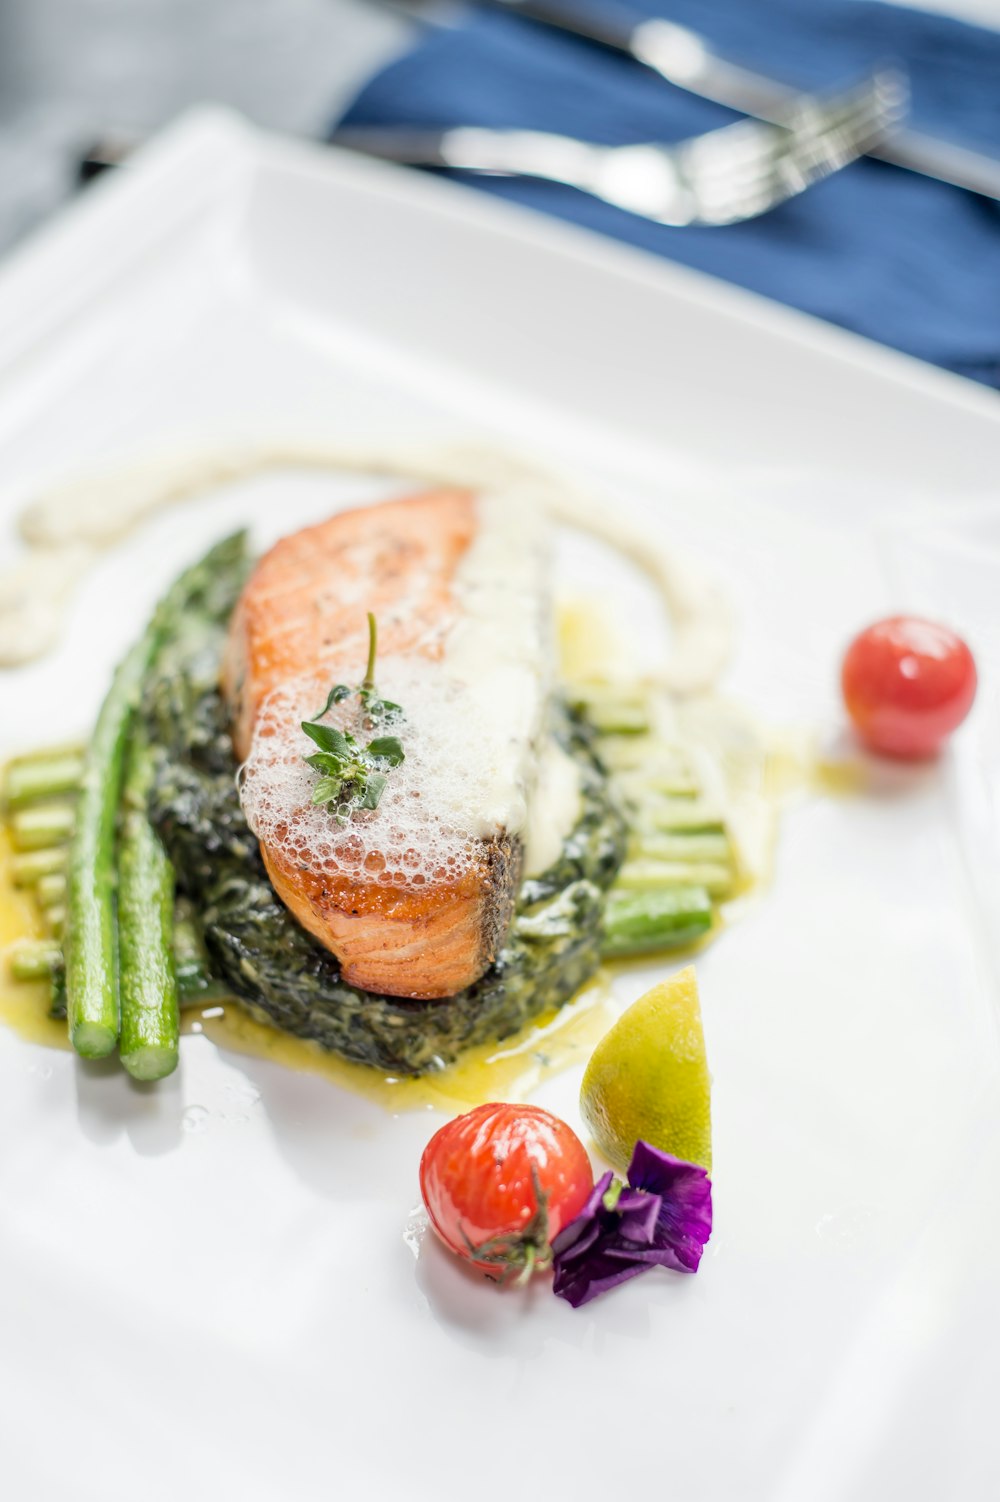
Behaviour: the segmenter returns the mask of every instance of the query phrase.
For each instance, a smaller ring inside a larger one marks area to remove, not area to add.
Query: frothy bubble
[[[502,832],[499,823],[483,829],[483,812],[491,793],[491,767],[466,751],[476,740],[476,702],[466,683],[448,675],[441,665],[418,658],[388,659],[377,674],[380,693],[403,706],[402,714],[373,728],[365,727],[356,695],[331,709],[322,722],[353,734],[362,744],[379,734],[396,734],[404,747],[405,761],[387,771],[387,782],[376,810],[353,809],[339,819],[334,804],[313,805],[311,800],[320,773],[302,759],[316,749],[300,727],[302,719],[312,719],[328,688],[312,677],[296,680],[273,692],[261,707],[248,760],[240,773],[241,799],[249,827],[282,865],[298,865],[331,877],[401,888],[454,883],[481,861],[480,839]]]

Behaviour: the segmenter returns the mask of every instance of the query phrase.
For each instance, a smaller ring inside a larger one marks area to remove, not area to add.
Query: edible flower
[[[554,1276],[553,1291],[576,1308],[655,1265],[695,1273],[712,1229],[711,1179],[703,1167],[688,1163],[639,1140],[633,1152],[626,1183],[609,1171],[597,1182],[580,1215],[560,1232],[552,1243]]]

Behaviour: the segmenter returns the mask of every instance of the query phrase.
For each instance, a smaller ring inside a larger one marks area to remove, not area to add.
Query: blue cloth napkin
[[[478,189],[560,216],[736,283],[988,385],[1000,388],[1000,204],[866,158],[760,219],[724,228],[672,228],[654,225],[570,189],[534,181],[458,174]],[[682,139],[734,119],[729,111],[678,90],[626,58],[512,15],[474,10],[454,29],[426,31],[416,48],[370,81],[344,117],[344,124],[464,124],[545,129],[606,143]],[[843,85],[886,60],[903,66],[911,79],[912,125],[1000,157],[1000,34],[943,17],[865,0],[636,0],[631,8],[686,24],[708,38],[722,55],[807,89]]]

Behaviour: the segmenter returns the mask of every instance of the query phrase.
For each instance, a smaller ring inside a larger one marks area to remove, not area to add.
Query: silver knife
[[[484,0],[493,8],[522,16],[584,38],[631,57],[676,86],[698,96],[763,120],[779,123],[802,91],[718,57],[704,39],[689,29],[663,19],[639,17],[629,8],[610,0],[581,4],[565,0]],[[1000,200],[1000,159],[902,127],[867,154],[957,187]],[[430,22],[436,19],[434,11],[421,0],[389,0],[392,8]]]

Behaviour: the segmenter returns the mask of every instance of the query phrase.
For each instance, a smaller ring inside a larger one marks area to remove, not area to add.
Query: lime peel
[[[622,1172],[628,1167],[637,1143],[642,1141],[685,1162],[701,1165],[710,1172],[712,1167],[711,1138],[710,1083],[695,970],[690,965],[646,992],[623,1013],[594,1050],[584,1075],[580,1100],[581,1114],[603,1156]]]

